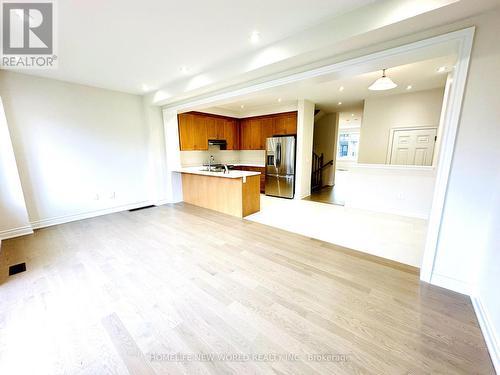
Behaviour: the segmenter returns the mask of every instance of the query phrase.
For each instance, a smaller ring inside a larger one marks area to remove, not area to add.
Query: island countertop
[[[202,167],[189,167],[187,168],[180,168],[175,171],[181,174],[182,182],[183,201],[187,203],[214,210],[241,218],[256,212],[260,211],[260,172],[249,171],[231,170],[227,173],[202,171]]]
[[[252,171],[231,170],[227,173],[219,172],[215,172],[203,171],[204,166],[198,166],[196,167],[184,167],[175,169],[174,172],[192,174],[207,176],[219,177],[226,178],[231,178],[233,179],[260,175],[260,172]]]

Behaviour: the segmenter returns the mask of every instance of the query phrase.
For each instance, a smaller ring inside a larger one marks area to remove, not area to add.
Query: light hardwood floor
[[[493,368],[468,297],[420,283],[415,269],[270,227],[185,204],[177,204],[133,212],[124,212],[38,230],[32,235],[3,242],[0,254],[0,374],[258,374],[427,374],[494,374]],[[263,354],[293,354],[292,360],[261,361],[172,361],[166,356],[173,353],[192,353]],[[27,272],[7,277],[8,265],[27,262]],[[310,360],[313,354],[345,355],[340,357],[322,357],[336,360]]]

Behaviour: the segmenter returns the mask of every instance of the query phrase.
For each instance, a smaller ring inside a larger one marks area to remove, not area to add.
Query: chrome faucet
[[[229,170],[227,164],[222,165],[224,166],[224,174],[228,173],[229,175]]]
[[[208,162],[208,171],[212,171],[212,169],[211,165],[215,160],[213,155],[210,155]]]

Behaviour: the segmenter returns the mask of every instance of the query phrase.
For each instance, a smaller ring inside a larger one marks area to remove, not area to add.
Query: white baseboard
[[[487,347],[494,366],[497,373],[500,374],[500,342],[496,334],[495,327],[493,327],[491,319],[489,317],[488,311],[486,310],[479,297],[471,297],[471,299],[480,327],[486,342]]]
[[[182,199],[176,199],[175,201],[167,199],[164,199],[156,201],[155,205],[158,206],[164,205],[167,204],[172,204],[182,202]]]
[[[21,236],[30,234],[34,233],[31,226],[24,226],[17,228],[0,231],[0,240],[4,240],[7,239]]]
[[[460,280],[444,276],[443,275],[433,274],[431,278],[431,284],[439,286],[456,292],[470,296],[472,291],[469,284]]]
[[[33,229],[38,229],[55,225],[62,224],[69,222],[81,220],[104,215],[128,210],[142,207],[154,204],[153,202],[147,201],[140,202],[103,209],[75,214],[56,217],[33,221],[31,223]]]

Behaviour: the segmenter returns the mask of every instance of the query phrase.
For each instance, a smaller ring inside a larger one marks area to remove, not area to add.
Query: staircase
[[[313,151],[312,164],[311,186],[311,190],[313,191],[321,189],[323,186],[322,173],[325,168],[333,164],[333,159],[324,164],[324,157],[323,152],[320,156]]]

